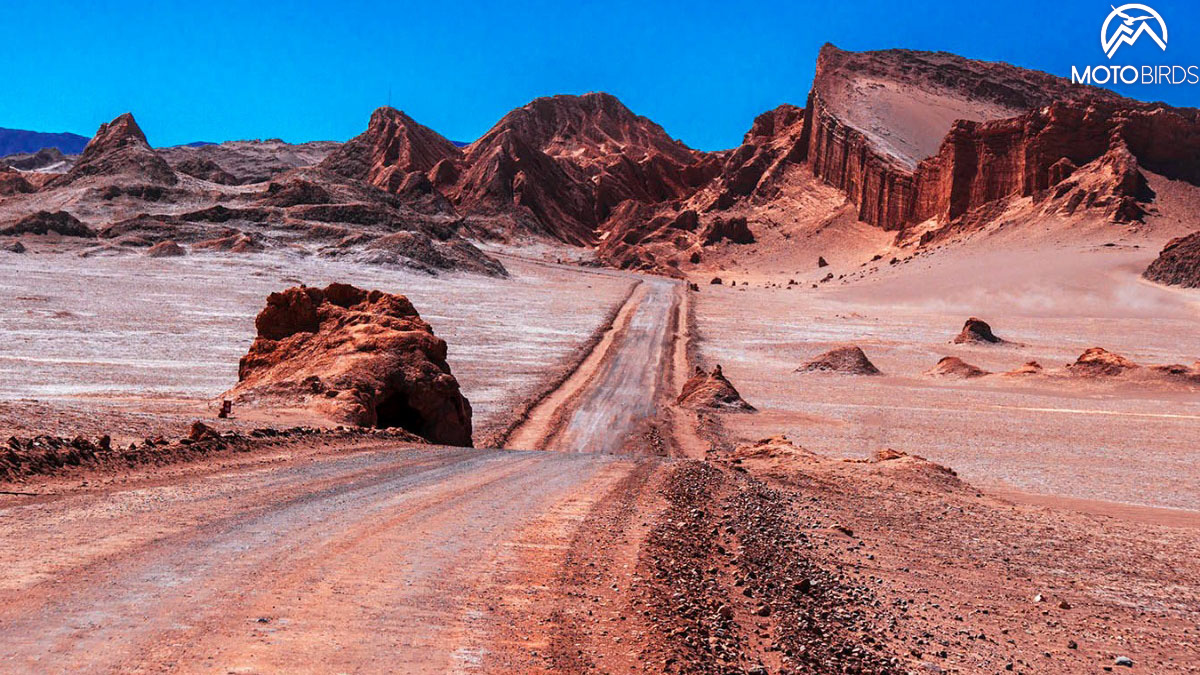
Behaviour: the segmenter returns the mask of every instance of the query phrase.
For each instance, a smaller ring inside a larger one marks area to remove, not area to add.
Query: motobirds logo
[[[1100,28],[1100,47],[1110,62],[1122,47],[1135,45],[1144,38],[1166,52],[1168,41],[1168,28],[1165,20],[1157,11],[1145,4],[1130,3],[1112,7]],[[1084,67],[1082,71],[1076,66],[1071,66],[1071,79],[1073,83],[1098,85],[1113,84],[1200,84],[1200,67],[1175,65],[1123,65],[1110,63]]]

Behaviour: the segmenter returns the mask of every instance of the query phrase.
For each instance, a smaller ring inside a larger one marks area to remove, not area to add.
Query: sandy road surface
[[[509,620],[489,612],[506,591],[492,583],[507,549],[532,518],[561,510],[566,532],[583,517],[560,508],[573,494],[600,495],[635,467],[633,462],[606,456],[451,449],[417,449],[330,455],[280,468],[239,470],[166,484],[61,496],[28,503],[11,497],[0,503],[0,565],[7,571],[0,581],[0,670],[7,672],[153,671],[175,669],[186,672],[302,672],[367,671],[445,672],[474,669],[489,651],[503,648],[499,634]]]
[[[654,415],[656,403],[672,358],[672,323],[680,298],[680,283],[665,279],[646,277],[627,301],[610,331],[572,377],[531,411],[528,421],[510,435],[509,446],[571,452],[620,453],[625,441],[640,422]]]

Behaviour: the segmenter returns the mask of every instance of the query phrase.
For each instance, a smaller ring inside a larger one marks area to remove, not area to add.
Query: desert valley
[[[78,155],[49,149],[0,157],[0,567],[0,672],[995,673],[1200,673],[1200,110],[1136,100],[1006,64],[922,51],[851,52],[825,45],[808,98],[761,113],[736,149],[692,150],[608,93],[548,96],[511,111],[473,143],[454,143],[394,107],[375,109],[361,134],[345,143],[262,140],[157,148],[129,113],[104,124]]]

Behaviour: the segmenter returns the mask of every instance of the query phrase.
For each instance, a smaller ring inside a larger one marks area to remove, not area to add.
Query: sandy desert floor
[[[361,286],[405,294],[450,347],[449,363],[474,408],[477,431],[498,424],[512,406],[530,396],[542,380],[564,366],[631,291],[631,280],[602,270],[582,272],[510,259],[507,280],[467,275],[430,276],[419,272],[309,258],[263,254],[195,256],[169,260],[132,256],[81,258],[71,254],[0,254],[0,322],[5,348],[0,353],[0,433],[111,434],[117,439],[137,439],[163,432],[162,424],[177,433],[196,416],[209,417],[213,399],[236,383],[238,361],[254,339],[254,319],[269,293],[300,284],[315,286],[348,279]]]
[[[122,433],[130,437],[181,430],[231,383],[266,293],[291,285],[339,280],[406,294],[450,345],[450,363],[476,410],[476,429],[498,426],[542,391],[549,393],[512,435],[551,453],[411,447],[384,439],[325,442],[318,437],[173,465],[72,473],[22,483],[0,498],[0,562],[12,572],[0,587],[0,660],[17,671],[66,670],[93,663],[114,672],[167,665],[184,672],[331,670],[454,672],[1096,672],[1129,655],[1140,672],[1196,673],[1200,537],[1194,439],[1200,437],[1199,393],[1177,384],[1135,380],[1112,382],[1057,376],[944,380],[922,374],[949,354],[998,373],[1037,359],[1052,372],[1097,345],[1146,364],[1190,362],[1199,357],[1197,294],[1151,286],[1137,278],[1150,248],[1097,247],[981,255],[952,251],[891,266],[851,283],[786,285],[786,278],[748,277],[687,293],[676,282],[505,256],[511,279],[428,275],[257,255],[156,260],[29,254],[4,267],[1,421],[5,433]],[[690,357],[721,366],[759,413],[703,415],[704,427],[672,404]],[[861,345],[884,374],[877,377],[795,373],[802,361],[845,341]],[[982,316],[1010,344],[981,347],[949,344],[968,316]],[[957,472],[914,458],[856,464],[883,447],[922,456]],[[805,452],[779,442],[748,450],[744,442],[784,433]]]
[[[1200,337],[1194,329],[1200,313],[1200,294],[1150,285],[1137,276],[1154,254],[1147,248],[1096,247],[1082,250],[1064,249],[986,254],[961,252],[891,268],[855,284],[764,288],[761,279],[734,287],[703,285],[695,300],[698,329],[707,360],[718,363],[761,414],[727,417],[726,426],[739,437],[753,440],[767,433],[783,433],[810,450],[836,457],[861,457],[885,447],[916,454],[952,467],[971,483],[1081,499],[1200,510],[1196,439],[1200,438],[1200,393],[1192,387],[1143,382],[1103,382],[1061,377],[989,377],[967,380],[938,379],[923,374],[945,356],[955,356],[991,372],[1002,373],[1036,360],[1049,371],[1074,361],[1087,348],[1100,346],[1144,364],[1190,364],[1200,358]],[[875,377],[794,372],[802,363],[833,346],[857,343],[884,375]],[[950,344],[968,317],[981,317],[1010,345]]]

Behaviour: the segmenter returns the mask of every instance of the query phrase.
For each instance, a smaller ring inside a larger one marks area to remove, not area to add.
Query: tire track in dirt
[[[616,458],[545,453],[446,450],[431,464],[413,465],[411,453],[397,453],[397,460],[342,483],[309,489],[301,482],[266,506],[227,513],[178,532],[62,572],[34,586],[0,594],[0,669],[20,672],[135,671],[168,664],[187,671],[244,669],[263,671],[387,669],[401,663],[408,672],[444,672],[471,665],[453,660],[464,636],[490,625],[488,601],[476,602],[476,581],[493,557],[530,520],[578,490],[604,490],[605,482],[619,479],[628,469],[606,472],[600,486],[590,486],[598,471]],[[176,496],[164,493],[152,519],[141,518],[140,529],[169,528],[189,490],[181,485]],[[23,544],[3,536],[0,544],[10,555]],[[75,518],[70,527],[87,528],[86,518]],[[183,508],[188,521],[196,515]]]
[[[509,436],[509,446],[515,448],[614,454],[622,450],[628,437],[646,420],[655,416],[672,356],[674,329],[681,285],[673,280],[646,277],[618,314],[612,328],[566,382],[531,411],[527,420]]]

